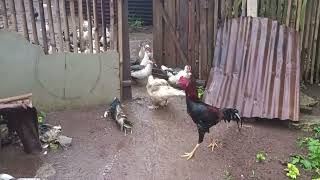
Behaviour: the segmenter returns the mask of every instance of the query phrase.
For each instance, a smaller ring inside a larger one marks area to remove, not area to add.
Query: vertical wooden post
[[[29,42],[29,37],[27,23],[26,16],[25,7],[24,0],[20,0],[20,4],[22,16],[22,23],[24,35],[24,36]]]
[[[102,41],[103,46],[103,50],[105,51],[107,50],[107,46],[106,42],[107,44],[106,33],[106,27],[105,12],[105,5],[104,1],[105,2],[104,0],[100,0],[101,7],[101,11],[102,27],[102,31],[103,43]],[[111,15],[111,12],[110,13]]]
[[[110,33],[111,37],[110,42],[110,49],[115,50],[119,49],[118,48],[118,24],[115,20],[115,11],[116,7],[115,6],[115,1],[117,0],[111,0],[109,1],[110,5]]]
[[[64,50],[64,45],[62,33],[61,17],[60,14],[60,5],[59,1],[61,0],[55,0],[56,4],[55,2],[55,7],[57,19],[58,27],[58,34],[59,44],[59,48],[60,52],[63,52]]]
[[[78,52],[77,40],[77,36],[76,21],[75,7],[75,3],[73,2],[76,0],[70,0],[70,9],[71,17],[72,25],[73,41],[73,52],[76,53]]]
[[[12,13],[11,11],[13,18],[13,23],[14,29],[17,33],[18,31],[17,19],[16,15],[15,0],[11,0],[10,2],[9,0],[11,9]]]
[[[207,29],[208,31],[207,24],[207,19],[208,11],[207,4],[206,0],[200,0],[200,38],[199,49],[200,53],[199,60],[199,79],[204,79],[206,76],[206,64],[208,60],[208,36]]]
[[[62,13],[64,24],[64,34],[66,45],[66,49],[69,53],[70,51],[70,44],[69,29],[68,19],[66,11],[66,0],[62,0]]]
[[[3,10],[4,23],[4,27],[5,29],[9,29],[8,19],[7,12],[6,4],[5,0],[1,0],[1,6]]]
[[[30,0],[28,1],[29,7],[30,12],[29,13],[31,21],[32,26],[32,30],[33,38],[35,44],[39,45],[39,40],[37,32],[37,28],[35,20],[34,11],[34,9],[33,0]]]
[[[86,0],[87,16],[88,25],[89,37],[89,45],[90,53],[93,53],[93,49],[92,34],[92,26],[91,22],[92,24],[91,15],[91,0]]]
[[[208,53],[206,69],[206,75],[204,79],[207,79],[209,73],[211,68],[213,56],[214,38],[214,20],[213,22],[214,16],[214,0],[208,0],[207,3],[208,3],[207,12],[207,30],[208,46],[207,44]],[[239,6],[234,6],[236,10],[235,11],[235,17],[238,17],[238,10]],[[233,3],[236,4],[236,3],[237,2]]]
[[[297,0],[298,6],[296,18],[296,26],[295,27],[296,31],[299,31],[300,21],[301,12],[302,4],[302,0]],[[301,45],[300,48],[302,48]]]
[[[43,0],[38,0],[39,2],[39,13],[41,24],[42,32],[43,46],[45,54],[48,54],[48,44],[46,30],[45,18],[43,4]]]
[[[120,70],[121,90],[121,99],[124,100],[128,100],[132,99],[131,85],[130,64],[129,42],[128,29],[128,0],[118,0],[118,20],[119,44],[120,64]]]
[[[1,0],[1,6],[3,10],[3,15],[4,23],[4,27],[5,29],[9,29],[8,17],[7,10],[6,1],[5,0]]]
[[[53,18],[51,4],[52,6],[51,0],[47,0],[48,16],[49,25],[50,29],[49,28],[50,32],[50,36],[51,44],[53,52],[56,52],[56,43],[54,31],[54,27]]]
[[[164,6],[162,1],[158,0],[153,0],[153,44],[154,54],[154,58],[159,64],[163,64],[163,21],[161,12],[159,7],[162,6],[162,7]]]
[[[81,53],[84,49],[83,44],[84,46],[83,37],[83,20],[84,22],[83,17],[83,0],[78,0],[78,12],[79,16],[78,14],[79,18],[79,35],[80,47]]]
[[[292,1],[293,0],[288,0],[287,16],[286,19],[286,26],[289,26],[290,22],[291,13]]]
[[[93,0],[93,8],[94,24],[94,33],[95,31],[94,35],[95,43],[96,52],[99,53],[100,51],[99,36],[99,31],[98,33],[99,28],[98,21],[97,6],[97,0]]]
[[[314,79],[315,67],[317,46],[319,30],[320,16],[320,2],[318,2],[318,6],[315,10],[314,13],[316,13],[316,18],[314,34],[313,41],[312,59],[311,66],[311,72],[310,83],[313,84]]]

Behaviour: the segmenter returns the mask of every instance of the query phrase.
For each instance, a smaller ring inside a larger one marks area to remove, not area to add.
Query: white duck
[[[11,180],[16,179],[14,177],[8,174],[0,174],[0,180]]]
[[[170,97],[181,96],[185,96],[185,92],[176,89],[170,86],[166,80],[162,79],[155,79],[151,74],[148,78],[148,81],[146,86],[147,90],[148,93],[151,98],[151,100],[153,104],[154,105],[148,108],[155,109],[156,109],[160,106],[166,106]]]
[[[168,80],[169,84],[176,87],[178,86],[178,82],[180,78],[181,77],[183,76],[185,78],[190,79],[192,73],[191,72],[191,66],[187,65],[184,68],[184,70],[181,70],[177,72],[173,72],[169,70],[172,68],[168,68],[164,66],[161,66],[161,69],[166,71],[167,73],[168,78],[169,76]],[[168,69],[165,69],[166,68]]]
[[[150,74],[151,76],[153,64],[154,63],[150,60],[148,60],[146,65],[144,66],[139,66],[142,68],[138,69],[131,70],[131,76],[134,80],[135,79],[141,80],[147,78]]]

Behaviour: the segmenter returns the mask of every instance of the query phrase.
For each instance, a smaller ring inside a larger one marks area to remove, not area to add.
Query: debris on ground
[[[55,126],[48,124],[41,124],[43,125],[39,125],[40,140],[42,144],[42,148],[46,149],[47,148],[54,149],[58,149],[60,145],[62,148],[67,147],[71,146],[72,140],[72,138],[65,136],[61,134],[62,130],[61,126]]]
[[[119,124],[120,126],[121,131],[124,131],[125,133],[125,137],[127,134],[127,130],[129,130],[131,134],[132,132],[133,123],[129,121],[127,117],[124,113],[121,107],[121,103],[119,99],[118,98],[114,98],[114,100],[111,104],[109,110],[105,111],[104,115],[104,119],[105,118],[109,116]]]
[[[311,114],[314,106],[318,104],[318,101],[302,92],[300,92],[300,111],[304,113]]]

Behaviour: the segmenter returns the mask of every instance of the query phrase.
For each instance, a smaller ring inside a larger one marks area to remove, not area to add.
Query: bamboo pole
[[[317,59],[316,74],[316,82],[319,86],[320,79],[319,75],[320,77],[320,53],[319,55],[320,49],[320,44],[318,44],[318,49],[317,47],[318,52],[317,50],[318,54]],[[318,10],[319,12],[319,9]]]
[[[83,0],[78,0],[78,8],[79,24],[79,38],[80,46],[80,50],[82,53],[84,49],[83,32],[83,8],[82,3],[83,5]],[[77,35],[78,37],[78,34]]]
[[[24,36],[28,41],[30,40],[29,37],[27,24],[26,15],[25,9],[24,0],[20,0],[21,9],[22,17],[22,24],[23,28]]]
[[[76,20],[75,7],[75,3],[74,1],[76,0],[70,0],[70,9],[71,17],[72,25],[73,41],[73,51],[74,53],[78,53],[77,39],[77,35]]]
[[[303,50],[304,54],[303,59],[303,64],[305,69],[304,74],[304,78],[307,82],[308,70],[308,63],[310,55],[308,53],[309,39],[310,29],[310,25],[312,16],[311,16],[312,11],[312,7],[313,1],[308,1],[307,7],[308,11],[305,11],[309,13],[307,13],[305,29],[305,34],[303,44]]]
[[[53,17],[52,13],[52,9],[51,4],[52,6],[51,0],[47,0],[47,4],[48,10],[47,8],[48,13],[48,17],[50,34],[51,45],[53,52],[56,52],[56,43],[54,29]]]
[[[62,0],[61,9],[62,7],[62,12],[64,27],[64,35],[66,44],[66,48],[67,52],[70,52],[70,44],[69,29],[68,19],[66,11],[66,0]]]
[[[94,35],[95,43],[96,52],[99,53],[100,53],[99,35],[98,31],[99,27],[98,22],[97,5],[97,0],[93,0],[93,8],[94,24],[94,33],[95,31]]]
[[[115,50],[119,49],[118,48],[118,33],[117,22],[115,20],[115,0],[111,0],[109,1],[110,5],[110,33],[111,37],[110,42],[110,49]]]
[[[102,31],[103,43],[102,41],[103,46],[103,50],[105,51],[107,50],[107,46],[106,42],[107,44],[106,33],[106,28],[105,13],[105,5],[104,1],[105,2],[104,0],[100,0],[101,6],[101,10],[102,26]]]
[[[91,16],[90,11],[91,13],[91,8],[90,6],[91,2],[90,0],[86,0],[87,16],[88,23],[89,39],[89,47],[90,53],[93,53],[93,49],[92,34],[92,25]]]
[[[25,94],[17,96],[11,97],[0,99],[0,104],[1,104],[5,103],[4,104],[20,100],[30,99],[32,97],[32,93],[27,93],[29,94]]]
[[[318,38],[319,27],[320,15],[320,4],[318,1],[318,6],[315,12],[317,12],[316,19],[316,24],[314,33],[313,44],[313,48],[312,53],[313,51],[312,57],[311,68],[311,72],[310,83],[313,84],[314,78],[315,63],[316,55],[317,46]]]
[[[31,21],[32,29],[33,39],[35,44],[39,45],[39,40],[37,31],[37,27],[36,25],[34,13],[35,13],[34,10],[33,0],[28,0],[29,8],[30,11],[29,12],[30,17]]]
[[[45,54],[48,54],[48,41],[46,31],[45,17],[44,12],[43,4],[43,0],[38,0],[39,2],[39,13],[41,25],[42,30],[42,34],[43,46]]]
[[[292,1],[293,0],[288,0],[287,16],[286,19],[286,26],[289,26],[290,22],[291,13]]]
[[[314,35],[315,26],[316,16],[314,15],[311,17],[311,21],[310,34],[308,42],[309,42],[309,43],[313,41]],[[309,71],[307,71],[306,77],[307,77],[309,72],[311,72],[312,69],[311,64],[313,60],[311,58],[312,58],[311,54],[312,56],[313,43],[310,43],[311,47],[309,48],[308,49],[308,54],[310,58],[308,59],[309,62],[307,63],[308,67],[308,70],[311,70]],[[316,8],[316,5],[317,1],[315,0],[313,3],[312,9],[312,14],[314,14],[315,14],[317,6]],[[313,82],[313,80],[312,82],[310,77],[310,83],[312,84]],[[311,60],[311,62],[309,61]]]
[[[63,52],[64,50],[64,45],[62,31],[61,19],[60,12],[60,5],[59,1],[61,0],[55,0],[56,4],[55,2],[56,19],[57,18],[58,29],[57,31],[59,42],[59,48],[60,52]]]
[[[301,10],[302,6],[302,0],[297,0],[298,7],[297,10],[296,22],[295,27],[296,31],[299,31],[300,23]],[[299,34],[301,34],[302,37],[303,32]]]
[[[9,29],[8,19],[7,12],[6,4],[5,0],[1,0],[1,6],[3,10],[4,23],[4,27],[5,29]]]
[[[16,13],[15,0],[8,1],[10,2],[11,12],[12,10],[11,14],[12,12],[13,22],[14,29],[17,33],[18,31],[17,18]]]

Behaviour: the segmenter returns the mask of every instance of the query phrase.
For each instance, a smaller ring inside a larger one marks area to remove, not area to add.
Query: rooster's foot
[[[197,144],[194,148],[190,153],[183,153],[185,154],[180,156],[184,158],[185,157],[186,157],[188,161],[189,160],[194,156],[196,150],[199,146],[201,144]]]
[[[215,150],[214,149],[214,148],[219,147],[216,141],[212,140],[212,142],[206,147],[211,148],[211,151]]]

